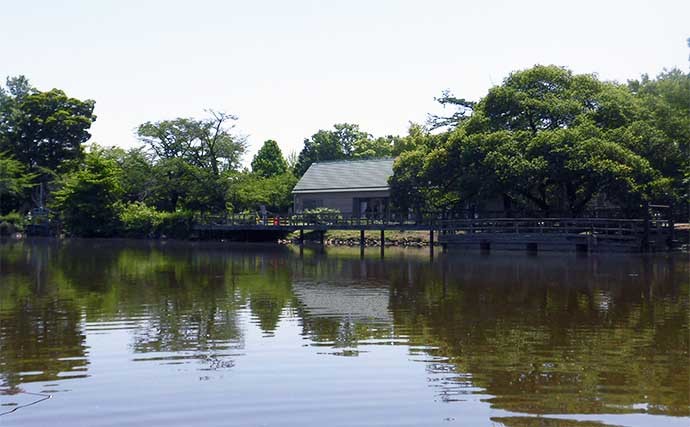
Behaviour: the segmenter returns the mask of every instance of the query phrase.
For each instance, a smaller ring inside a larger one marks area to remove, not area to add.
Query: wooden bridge
[[[380,231],[381,250],[383,250],[386,230],[407,231],[426,231],[430,233],[430,248],[433,252],[435,235],[441,247],[460,247],[487,250],[499,249],[536,251],[549,250],[595,252],[631,252],[667,250],[673,242],[673,225],[669,220],[653,219],[560,218],[492,218],[470,219],[445,219],[432,216],[425,216],[418,219],[389,217],[383,218],[359,218],[328,214],[298,214],[294,215],[258,217],[254,215],[232,215],[199,218],[193,228],[200,238],[231,236],[252,240],[259,239],[274,240],[291,232],[300,231],[299,242],[304,243],[304,231],[317,231],[323,245],[325,232],[329,230],[360,230],[360,245],[364,246],[364,231]]]

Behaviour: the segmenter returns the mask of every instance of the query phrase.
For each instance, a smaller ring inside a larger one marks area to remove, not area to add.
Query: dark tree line
[[[596,75],[576,74],[561,66],[538,66],[514,72],[477,102],[444,93],[436,101],[453,111],[448,116],[430,116],[427,125],[411,124],[407,135],[375,137],[354,124],[340,123],[305,138],[303,150],[286,158],[275,141],[267,140],[251,161],[251,168],[241,167],[247,149],[246,138],[237,130],[237,116],[210,109],[203,118],[180,118],[142,123],[136,130],[141,146],[130,149],[85,144],[90,138],[89,128],[96,119],[93,101],[72,98],[60,90],[39,91],[23,76],[8,79],[0,89],[0,223],[12,222],[20,226],[36,207],[49,207],[70,234],[88,236],[128,235],[132,236],[187,235],[192,218],[197,215],[257,211],[261,206],[280,214],[291,209],[293,186],[314,162],[387,157],[397,158],[390,184],[394,209],[404,212],[480,210],[499,210],[506,214],[584,216],[594,207],[615,208],[635,217],[648,202],[672,205],[677,216],[686,218],[690,180],[690,74],[674,69],[621,84],[599,80]]]

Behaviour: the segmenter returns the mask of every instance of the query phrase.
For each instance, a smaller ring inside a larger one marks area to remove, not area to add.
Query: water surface
[[[424,250],[388,250],[383,261],[377,249],[368,250],[362,260],[357,249],[304,250],[304,254],[286,247],[125,241],[47,241],[0,242],[0,415],[0,426],[189,426],[262,425],[301,426],[406,425],[521,426],[690,426],[690,261],[686,255],[582,257],[574,254],[460,253],[437,254],[432,261]]]

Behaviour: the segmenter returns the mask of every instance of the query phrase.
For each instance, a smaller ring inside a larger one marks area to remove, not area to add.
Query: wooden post
[[[320,245],[323,246],[324,246],[325,242],[325,231],[322,230],[320,233]]]
[[[431,228],[429,234],[429,241],[430,257],[432,257],[433,259],[434,253],[434,232],[433,228]]]
[[[304,244],[304,229],[302,228],[300,228],[300,232],[299,241],[300,246],[303,246]]]
[[[365,233],[364,229],[361,229],[360,232],[360,239],[359,243],[362,248],[365,246]]]

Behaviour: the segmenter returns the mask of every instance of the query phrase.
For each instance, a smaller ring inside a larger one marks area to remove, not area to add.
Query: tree
[[[121,184],[123,191],[123,202],[151,202],[153,191],[156,185],[156,181],[155,166],[150,154],[141,148],[135,148],[127,150],[116,147],[102,149],[103,156],[116,162],[120,168],[124,172],[121,177]]]
[[[230,177],[230,181],[228,185],[228,190],[227,199],[230,206],[234,211],[241,211],[248,210],[253,211],[258,210],[262,204],[270,211],[278,213],[286,212],[292,205],[292,190],[296,184],[297,180],[292,173],[288,172],[270,177],[266,178],[254,173],[249,173],[243,172]]]
[[[210,117],[205,119],[181,118],[156,122],[147,122],[139,126],[137,133],[141,141],[150,148],[154,155],[156,160],[169,159],[181,159],[194,166],[209,170],[216,176],[225,171],[238,168],[242,157],[246,149],[246,138],[233,132],[237,117],[226,113],[209,110]]]
[[[38,91],[31,87],[26,79],[22,76],[7,80],[7,89],[0,98],[0,132],[0,150],[8,152],[17,160],[23,163],[29,172],[40,172],[45,180],[47,175],[42,172],[46,169],[56,171],[67,165],[74,165],[83,155],[82,144],[90,138],[89,129],[96,117],[93,115],[94,101],[90,100],[83,101],[69,97],[61,90],[55,89],[45,92]]]
[[[122,195],[122,188],[120,184],[120,176],[122,172],[115,161],[104,156],[101,150],[94,146],[91,151],[86,155],[84,163],[76,170],[65,175],[61,182],[61,188],[54,193],[54,208],[60,212],[63,223],[67,231],[72,235],[88,237],[105,237],[113,235],[116,231],[118,226],[119,201]]]
[[[35,175],[27,173],[26,169],[22,163],[13,159],[0,152],[0,215],[2,215],[19,208],[22,198],[26,191],[34,186],[34,181]]]
[[[626,144],[649,160],[652,165],[670,179],[673,188],[670,201],[688,200],[687,184],[683,181],[690,176],[690,73],[685,73],[677,69],[666,70],[653,79],[644,74],[641,79],[628,82],[628,86],[648,111],[645,120],[632,126],[627,132],[619,136]]]
[[[277,175],[284,174],[288,169],[288,165],[276,141],[267,139],[253,159],[251,165],[253,173],[257,174],[262,177],[267,178]]]
[[[304,140],[304,147],[299,154],[296,166],[294,172],[296,176],[301,177],[313,162],[339,160],[351,158],[359,140],[372,138],[369,134],[360,130],[357,124],[334,124],[334,130],[320,130],[309,138]]]
[[[433,206],[430,183],[426,171],[427,159],[431,150],[438,144],[438,140],[444,136],[432,135],[419,125],[411,124],[407,136],[397,140],[393,147],[394,152],[400,151],[394,164],[394,174],[389,180],[392,201],[395,209],[403,213],[412,211],[419,215],[423,209]]]
[[[179,158],[162,159],[152,167],[152,180],[147,199],[148,203],[154,205],[157,209],[170,212],[181,210],[187,210],[207,212],[223,212],[225,208],[226,181],[223,176],[217,176],[210,170],[194,166]]]
[[[428,116],[427,121],[428,126],[433,130],[442,128],[453,129],[470,117],[477,103],[462,98],[458,98],[451,94],[450,90],[444,90],[441,96],[435,99],[443,108],[450,107],[455,110],[450,116],[442,116],[431,114]]]
[[[352,158],[357,159],[367,159],[389,157],[391,156],[396,145],[401,138],[396,136],[389,135],[385,137],[371,138],[361,139],[355,142]]]
[[[410,163],[414,158],[412,179],[402,161],[395,169],[395,174],[391,182],[396,184],[396,190],[392,194],[399,205],[404,198],[423,199],[426,207],[431,207],[441,198],[448,208],[477,204],[498,198],[529,212],[544,215],[563,213],[574,216],[581,215],[595,197],[601,196],[634,213],[642,201],[663,198],[670,190],[670,181],[661,173],[662,159],[652,162],[654,152],[665,145],[664,136],[644,125],[649,115],[643,104],[626,86],[600,81],[591,75],[576,75],[564,68],[552,66],[536,66],[530,69],[513,73],[499,86],[491,89],[488,95],[475,104],[472,116],[463,119],[456,130],[447,134],[421,158],[417,155],[400,159]],[[665,151],[673,157],[673,150]]]

